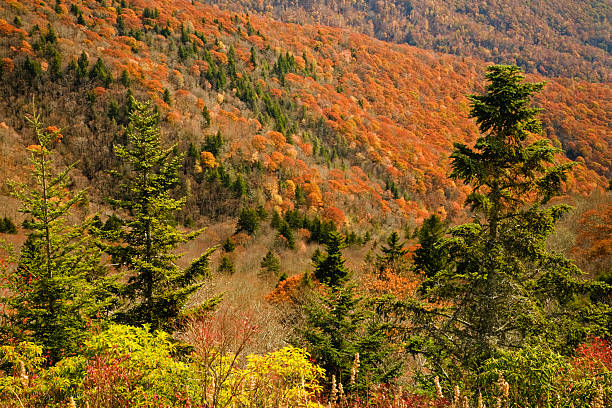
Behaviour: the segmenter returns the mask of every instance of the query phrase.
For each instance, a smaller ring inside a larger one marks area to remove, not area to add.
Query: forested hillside
[[[612,230],[612,96],[607,3],[543,5],[394,2],[202,2],[182,0],[2,0],[0,14],[0,407],[365,407],[604,407],[612,403]],[[491,61],[521,65],[490,65]]]
[[[187,155],[183,171],[184,186],[193,193],[184,219],[235,213],[241,198],[256,206],[271,202],[276,210],[299,208],[315,210],[327,218],[353,223],[364,219],[363,210],[380,221],[389,214],[419,222],[432,210],[456,216],[464,196],[461,188],[446,180],[449,153],[453,142],[474,140],[476,128],[467,118],[467,94],[481,88],[483,63],[420,50],[406,45],[391,46],[358,34],[326,27],[289,25],[254,16],[239,15],[203,5],[177,2],[173,7],[135,2],[111,6],[96,2],[47,4],[9,1],[3,5],[3,107],[7,149],[16,139],[13,132],[22,133],[24,107],[35,95],[49,120],[71,135],[60,150],[68,162],[77,160],[84,182],[93,184],[92,198],[111,187],[106,172],[112,164],[111,148],[126,120],[127,90],[140,97],[151,97],[161,111],[164,134]],[[611,175],[612,160],[609,135],[611,92],[609,85],[567,80],[550,81],[537,102],[544,110],[545,135],[563,148],[568,157],[581,163],[569,185],[573,191],[588,192],[606,184]],[[16,154],[3,169],[24,164]]]
[[[529,72],[552,76],[575,77],[597,81],[610,81],[611,51],[610,22],[612,18],[612,6],[606,1],[558,1],[553,3],[544,1],[485,1],[477,4],[468,0],[447,1],[429,0],[360,0],[352,1],[318,0],[277,1],[273,0],[226,0],[217,2],[205,1],[226,8],[270,15],[285,21],[303,24],[321,24],[340,27],[347,27],[382,40],[410,44],[422,48],[463,56],[474,56],[486,61],[518,65]]]

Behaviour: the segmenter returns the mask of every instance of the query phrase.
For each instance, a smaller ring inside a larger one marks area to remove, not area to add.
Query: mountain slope
[[[4,158],[3,176],[28,163],[18,148],[31,142],[22,120],[34,95],[48,123],[62,127],[66,136],[60,150],[65,162],[79,161],[76,184],[93,185],[89,196],[97,203],[114,188],[106,172],[117,164],[112,153],[113,144],[122,143],[128,88],[139,98],[153,98],[163,116],[162,127],[168,144],[178,142],[178,150],[186,153],[182,189],[191,195],[182,221],[204,217],[213,219],[235,214],[242,205],[260,205],[280,211],[298,208],[347,225],[419,223],[429,212],[438,211],[450,217],[460,217],[465,188],[448,180],[448,158],[453,142],[472,142],[476,136],[476,126],[468,117],[468,93],[481,91],[485,62],[476,59],[462,58],[387,43],[347,30],[314,25],[302,26],[278,22],[267,17],[236,14],[213,7],[181,0],[104,2],[82,1],[63,3],[13,0],[2,4],[0,14],[2,73],[0,112],[5,125],[0,131],[4,148],[16,153]],[[606,184],[612,170],[610,127],[612,111],[611,85],[561,79],[551,81],[536,102],[545,109],[543,117],[547,137],[580,163],[568,185],[571,190],[586,193]],[[210,124],[202,112],[207,108]]]
[[[497,63],[519,65],[529,72],[554,76],[575,77],[599,81],[611,81],[612,43],[610,26],[612,18],[612,6],[609,2],[600,0],[586,1],[566,0],[551,2],[541,0],[528,2],[516,0],[475,2],[467,0],[442,1],[438,0],[358,0],[348,1],[326,0],[296,0],[291,2],[274,0],[228,0],[218,1],[204,0],[208,3],[235,10],[268,14],[285,21],[306,24],[316,23],[341,27],[348,27],[383,40],[410,44],[423,48],[464,56],[472,56]]]

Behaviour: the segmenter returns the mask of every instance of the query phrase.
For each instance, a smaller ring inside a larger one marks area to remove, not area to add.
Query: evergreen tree
[[[227,65],[228,69],[228,73],[232,81],[235,81],[237,77],[236,58],[235,50],[232,44],[229,49],[227,53],[228,62]]]
[[[5,216],[4,218],[0,219],[0,233],[12,234],[16,234],[17,232],[17,228],[13,221],[9,218]]]
[[[292,228],[291,227],[289,223],[284,220],[281,220],[280,223],[278,230],[279,232],[279,236],[284,237],[286,241],[288,249],[295,249],[295,239]]]
[[[75,352],[85,332],[88,319],[107,314],[112,307],[112,281],[104,278],[105,271],[100,265],[101,253],[88,232],[88,223],[72,225],[68,221],[74,208],[85,200],[84,191],[73,193],[68,192],[69,174],[74,165],[57,172],[51,159],[53,146],[62,138],[59,130],[44,130],[39,114],[33,106],[33,115],[27,119],[35,134],[38,144],[30,146],[32,168],[31,178],[33,186],[23,183],[10,183],[12,195],[21,201],[20,211],[29,218],[27,225],[29,231],[26,241],[15,259],[17,266],[10,279],[9,294],[0,301],[6,305],[9,313],[4,317],[10,324],[2,330],[12,330],[18,338],[23,337],[43,346],[55,362],[62,354]]]
[[[389,236],[387,240],[387,246],[381,246],[382,255],[377,257],[376,266],[379,274],[383,275],[385,271],[388,271],[395,274],[399,274],[403,271],[403,267],[405,263],[405,257],[409,250],[404,249],[404,243],[400,241],[399,232],[393,231]]]
[[[228,237],[224,242],[222,247],[224,252],[229,253],[233,252],[235,250],[236,246],[235,242],[233,241],[231,237]]]
[[[342,384],[347,391],[366,391],[371,384],[392,383],[401,371],[402,361],[394,351],[392,326],[377,314],[380,305],[386,303],[386,299],[379,300],[363,298],[356,293],[355,284],[345,282],[350,272],[344,265],[345,260],[340,253],[343,242],[342,235],[332,232],[325,256],[318,250],[313,257],[316,275],[326,269],[329,277],[336,276],[333,281],[327,278],[327,282],[335,282],[334,286],[321,292],[311,293],[311,297],[304,307],[305,319],[296,330],[297,338],[293,339],[297,345],[305,346],[318,364],[325,368],[328,382],[335,376],[336,384]],[[358,373],[352,373],[357,354],[359,354],[359,362]]]
[[[290,227],[295,229],[303,227],[304,221],[298,210],[288,210],[285,214],[285,221],[288,223]]]
[[[211,118],[209,110],[207,106],[205,104],[202,110],[202,116],[204,121],[204,125],[205,127],[209,127],[211,123]]]
[[[121,15],[118,15],[117,19],[116,20],[117,31],[120,36],[123,36],[127,34],[127,32],[124,19],[123,18]],[[118,9],[118,13],[117,14],[120,14]]]
[[[189,33],[187,29],[185,27],[183,23],[181,25],[181,42],[185,44],[186,43],[190,42]]]
[[[265,207],[263,205],[259,205],[256,209],[259,219],[263,221],[264,220],[266,220],[268,215],[266,209],[265,211]]]
[[[260,275],[267,276],[272,276],[277,277],[280,273],[280,260],[270,249],[268,251],[260,263],[261,271]]]
[[[121,110],[117,101],[113,99],[114,100],[111,100],[108,107],[107,114],[108,118],[117,122],[121,119],[120,118]]]
[[[204,150],[211,152],[215,156],[217,156],[224,144],[224,140],[220,130],[218,130],[216,134],[206,136],[204,147]]]
[[[128,89],[124,106],[124,114],[129,120],[129,115],[131,114],[134,109],[133,102],[135,100],[131,89]]]
[[[50,61],[50,65],[49,70],[52,80],[56,80],[62,77],[62,57],[55,47],[49,47]]]
[[[125,69],[122,70],[120,81],[126,88],[129,88],[131,84],[131,80],[129,72]]]
[[[235,266],[233,261],[227,256],[223,256],[220,263],[218,267],[218,273],[223,274],[227,274],[232,275],[235,271]]]
[[[87,54],[83,50],[77,61],[77,68],[76,70],[77,78],[80,79],[84,78],[87,74],[89,65],[89,60]]]
[[[47,33],[45,36],[45,41],[52,44],[57,42],[57,37],[53,27],[51,24],[48,24],[48,28]]]
[[[414,323],[424,328],[430,337],[427,344],[430,361],[440,373],[452,374],[453,368],[478,370],[484,360],[496,354],[498,350],[522,347],[526,342],[546,342],[551,347],[572,349],[584,336],[583,329],[577,329],[575,309],[580,302],[579,292],[585,289],[584,284],[574,278],[580,272],[573,263],[560,254],[547,252],[545,245],[546,237],[553,232],[556,221],[569,210],[565,205],[542,206],[558,191],[571,164],[557,165],[555,155],[560,151],[552,147],[547,139],[532,141],[530,135],[541,133],[541,126],[537,116],[539,110],[530,106],[531,96],[542,89],[544,83],[527,83],[516,66],[489,66],[486,76],[489,82],[485,95],[471,95],[471,117],[475,118],[482,134],[473,148],[457,143],[452,156],[452,178],[472,185],[472,191],[465,202],[474,211],[474,222],[454,227],[435,245],[445,257],[438,271],[429,271],[431,277],[425,281],[423,289],[431,304],[420,311]]]
[[[252,25],[250,21],[247,21],[247,26],[246,24],[247,31],[247,35],[250,36],[254,35],[256,32]]]
[[[433,277],[437,272],[443,268],[443,264],[445,257],[440,248],[436,246],[439,240],[443,237],[446,230],[444,223],[440,219],[438,215],[434,214],[425,220],[416,234],[420,246],[416,249],[413,260],[416,271],[424,273],[426,277]]]
[[[77,23],[77,24],[85,26],[86,24],[85,20],[83,16],[82,12],[78,12]]]
[[[119,230],[123,224],[123,223],[119,217],[118,217],[114,214],[110,215],[102,227],[103,232],[104,231],[111,232],[115,232],[119,231]]]
[[[280,228],[281,222],[282,224],[282,219],[278,211],[274,210],[271,218],[270,225],[271,227],[276,229]]]
[[[346,248],[345,239],[343,235],[337,232],[331,232],[325,245],[327,254],[313,257],[313,262],[315,267],[314,272],[315,277],[321,282],[332,288],[336,288],[348,280],[350,276],[350,272],[345,265],[345,261],[340,250]]]
[[[202,230],[191,233],[180,232],[175,226],[174,214],[182,208],[185,200],[172,197],[171,191],[179,184],[178,170],[183,157],[173,156],[174,146],[167,149],[162,148],[158,121],[160,117],[150,102],[142,103],[130,97],[131,110],[127,130],[127,146],[115,146],[116,154],[128,170],[125,174],[113,173],[123,179],[123,198],[110,200],[112,204],[125,210],[130,216],[123,221],[123,228],[119,229],[115,237],[118,242],[108,246],[107,250],[131,273],[125,292],[131,302],[129,309],[120,315],[121,320],[134,324],[149,324],[151,329],[169,329],[184,312],[183,308],[189,295],[202,285],[201,278],[209,275],[208,260],[215,248],[208,249],[186,269],[179,268],[175,262],[180,256],[174,253],[179,245],[196,237]]]
[[[163,101],[169,105],[173,104],[172,103],[171,96],[169,90],[166,88],[164,88],[163,95]]]
[[[221,91],[224,90],[227,84],[227,79],[225,71],[226,70],[222,67],[218,69],[217,74],[215,80],[216,88]]]
[[[255,233],[259,226],[260,221],[256,210],[250,207],[246,207],[241,210],[238,220],[236,228],[236,232],[244,231],[251,235]]]
[[[28,82],[31,85],[35,83],[37,79],[39,79],[42,74],[42,69],[40,63],[35,59],[29,57],[31,56],[27,56],[23,64],[23,71],[25,75],[25,78]]]
[[[246,181],[242,175],[238,174],[235,180],[232,185],[232,189],[236,197],[240,198],[241,197],[246,196],[248,191],[248,187]]]

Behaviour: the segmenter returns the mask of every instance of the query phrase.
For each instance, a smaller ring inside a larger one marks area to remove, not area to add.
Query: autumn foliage
[[[58,100],[40,84],[49,77],[67,102],[53,120],[65,127],[80,122],[70,129],[78,141],[61,150],[68,161],[79,159],[78,167],[95,185],[94,192],[110,188],[107,177],[98,163],[112,161],[110,146],[125,120],[125,86],[139,96],[152,98],[161,110],[163,131],[185,151],[190,142],[199,148],[208,133],[221,131],[226,141],[220,152],[202,150],[198,161],[191,166],[199,176],[186,172],[183,178],[212,180],[217,173],[234,177],[252,165],[264,170],[264,179],[241,175],[258,197],[271,197],[269,206],[284,211],[298,206],[340,223],[353,226],[387,217],[419,223],[434,211],[453,219],[460,216],[466,189],[446,178],[452,142],[473,142],[477,129],[467,116],[467,94],[479,90],[484,61],[421,50],[407,45],[389,45],[359,33],[318,25],[290,25],[262,16],[228,11],[196,2],[173,0],[172,5],[136,0],[114,5],[77,1],[61,6],[24,0],[0,5],[2,12],[0,50],[4,93],[20,100],[13,107],[25,102],[23,89],[37,89],[42,102],[52,108]],[[579,163],[567,184],[568,190],[586,193],[606,184],[612,170],[612,160],[608,125],[612,119],[612,91],[608,83],[590,83],[574,79],[552,78],[537,102],[544,109],[543,120],[546,136],[564,149],[566,157]],[[223,205],[233,194],[206,193],[211,188],[195,188],[197,198],[187,206],[192,216],[228,211]],[[8,126],[18,127],[20,117],[5,104]],[[398,20],[388,4],[378,11],[389,17],[383,25]],[[222,184],[231,186],[235,181],[224,179]],[[415,3],[415,14],[420,17],[420,6]],[[19,9],[19,27],[14,19]]]

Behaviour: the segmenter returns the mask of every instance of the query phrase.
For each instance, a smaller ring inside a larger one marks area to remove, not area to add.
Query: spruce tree
[[[498,350],[522,347],[528,342],[543,343],[558,349],[571,348],[585,335],[576,323],[578,305],[583,299],[579,295],[585,284],[575,278],[580,272],[573,263],[560,254],[548,252],[545,246],[546,237],[554,231],[555,222],[570,209],[565,205],[545,205],[558,191],[571,164],[557,164],[555,158],[559,150],[550,146],[550,140],[535,137],[542,131],[537,115],[540,110],[530,106],[531,95],[541,90],[544,83],[527,83],[517,66],[489,66],[486,76],[489,82],[484,95],[471,95],[471,117],[475,118],[481,133],[473,148],[457,143],[451,156],[452,169],[451,178],[462,181],[473,188],[466,201],[474,213],[474,222],[453,227],[434,246],[445,256],[437,271],[427,270],[429,276],[422,288],[431,304],[418,312],[415,324],[425,329],[430,341],[426,342],[430,361],[440,373],[450,375],[454,367],[458,376],[463,369],[478,370],[484,360],[495,355]]]
[[[222,246],[223,251],[227,253],[230,253],[234,251],[236,247],[236,245],[234,241],[233,241],[231,237],[228,237],[224,242]]]
[[[388,299],[368,299],[358,294],[354,283],[348,280],[351,274],[340,251],[345,246],[342,234],[332,232],[326,248],[326,255],[317,250],[313,256],[315,275],[326,286],[312,294],[304,306],[304,319],[296,330],[295,343],[308,349],[314,360],[326,370],[327,380],[331,384],[332,376],[348,390],[357,391],[366,391],[371,384],[391,383],[398,376],[403,362],[394,352],[398,348],[393,344],[393,327],[378,314],[378,310],[387,309]],[[357,352],[359,355],[360,365],[357,373],[351,373]]]
[[[57,41],[57,36],[52,25],[50,24],[48,24],[48,28],[47,33],[45,36],[45,41],[47,41],[49,43],[56,43]]]
[[[87,54],[83,50],[77,61],[76,73],[79,80],[86,76],[88,71],[89,64],[89,60]]]
[[[0,219],[0,233],[12,234],[16,234],[17,232],[17,228],[13,221],[9,218],[5,216],[4,218]]]
[[[234,263],[231,258],[227,256],[223,256],[218,267],[217,271],[219,274],[223,274],[232,275],[235,271],[235,267]]]
[[[385,271],[388,271],[395,274],[399,274],[403,271],[406,259],[405,258],[408,250],[404,248],[404,243],[400,241],[400,237],[398,231],[393,231],[389,236],[386,242],[387,246],[382,245],[381,249],[382,255],[377,257],[376,266],[379,274],[384,275]]]
[[[250,207],[246,207],[241,210],[239,215],[236,228],[236,232],[246,231],[250,236],[255,233],[259,227],[260,220],[256,210]]]
[[[276,229],[280,228],[281,222],[282,224],[282,219],[279,213],[275,210],[274,210],[271,218],[270,225],[271,227]]]
[[[238,174],[231,187],[234,193],[235,197],[239,198],[247,195],[248,191],[248,187],[246,181],[242,175]],[[259,222],[259,217],[257,214],[257,216]]]
[[[142,103],[130,96],[129,125],[126,130],[127,146],[115,146],[116,154],[126,167],[126,173],[112,172],[122,180],[121,188],[123,193],[122,198],[110,200],[112,204],[129,214],[115,236],[117,242],[108,246],[107,250],[126,268],[130,277],[126,289],[131,306],[120,315],[120,320],[133,324],[149,324],[151,329],[171,329],[184,312],[184,307],[189,295],[202,286],[201,279],[209,274],[208,261],[215,248],[208,249],[186,269],[179,268],[175,262],[180,256],[175,253],[178,245],[193,239],[203,231],[184,233],[177,229],[174,214],[182,208],[186,198],[173,198],[172,191],[179,184],[178,171],[183,159],[181,156],[173,156],[174,146],[164,149],[161,144],[161,135],[158,122],[160,117],[150,102]]]
[[[101,57],[96,62],[92,68],[89,73],[89,78],[93,80],[97,79],[98,80],[104,83],[107,88],[112,81],[112,77],[107,68]]]
[[[438,215],[434,214],[425,220],[421,226],[416,232],[416,236],[418,240],[419,246],[415,251],[413,259],[416,272],[422,272],[426,277],[432,277],[443,267],[444,255],[436,245],[440,239],[445,235],[446,227]]]
[[[166,88],[164,88],[163,95],[162,97],[163,101],[169,105],[173,104],[172,103],[172,101],[170,93],[168,89]]]
[[[324,255],[319,252],[317,256],[313,256],[313,263],[315,267],[314,272],[315,277],[321,282],[332,288],[338,287],[349,279],[351,273],[345,265],[345,261],[341,252],[346,246],[345,239],[343,235],[337,232],[331,232],[325,245],[326,251]]]
[[[123,69],[121,74],[120,81],[123,85],[124,87],[129,88],[131,84],[131,78],[128,70],[127,69]]]
[[[25,79],[27,80],[29,85],[33,85],[42,75],[42,69],[40,63],[34,59],[27,56],[23,63],[23,71]]]
[[[49,47],[50,61],[49,72],[52,79],[55,80],[62,78],[62,58],[61,54],[57,50],[57,49],[53,47]]]
[[[204,147],[204,150],[211,152],[215,156],[217,156],[224,144],[224,140],[220,130],[218,130],[216,134],[206,136]]]
[[[204,104],[202,111],[202,115],[204,123],[204,127],[209,127],[211,123],[211,116],[208,107],[205,105]]]
[[[260,276],[267,277],[271,276],[275,277],[279,276],[280,272],[280,259],[269,249],[266,254],[262,260],[260,264],[261,269]]]
[[[12,330],[17,337],[23,337],[43,346],[52,361],[59,359],[63,353],[69,354],[74,353],[85,332],[87,320],[108,314],[113,307],[113,280],[105,278],[105,270],[100,266],[101,252],[88,232],[90,223],[71,225],[69,221],[74,208],[85,201],[85,191],[69,192],[69,173],[74,164],[57,171],[52,160],[53,147],[61,141],[62,136],[57,128],[43,128],[40,116],[33,105],[33,115],[27,119],[35,134],[37,144],[29,146],[32,166],[30,183],[10,183],[12,193],[21,203],[20,211],[29,219],[27,226],[29,230],[26,241],[14,259],[16,266],[9,281],[9,295],[0,301],[8,306],[8,315],[4,316],[10,325],[2,330]]]
[[[284,238],[289,249],[295,249],[295,239],[292,228],[288,222],[284,220],[281,220],[278,230],[278,236]]]

